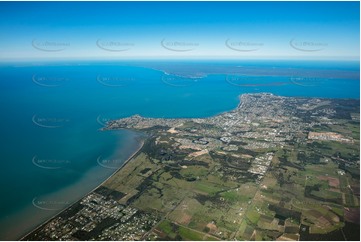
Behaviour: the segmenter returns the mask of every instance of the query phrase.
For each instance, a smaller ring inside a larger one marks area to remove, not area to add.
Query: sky
[[[347,59],[358,60],[360,51],[360,23],[359,2],[0,2],[0,61],[18,60],[99,59],[227,59],[323,59],[340,60]]]

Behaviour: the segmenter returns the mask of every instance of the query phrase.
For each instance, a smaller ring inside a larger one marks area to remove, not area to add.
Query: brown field
[[[327,176],[318,176],[319,179],[322,180],[328,181],[329,186],[336,188],[339,188],[340,184],[340,182],[338,178],[331,177]]]
[[[345,219],[346,221],[359,224],[360,222],[360,208],[346,208],[344,209]]]
[[[180,218],[179,217],[179,222],[184,225],[188,225],[192,218],[193,217],[185,213],[184,212]]]
[[[210,229],[209,232],[209,233],[213,233],[212,234],[216,232],[217,230],[217,226],[213,223],[209,223],[205,226],[208,227]]]

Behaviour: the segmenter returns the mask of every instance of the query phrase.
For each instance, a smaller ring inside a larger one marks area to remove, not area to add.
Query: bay
[[[0,65],[0,118],[1,141],[0,152],[1,156],[0,183],[1,200],[0,213],[0,239],[18,239],[32,229],[82,197],[110,176],[139,146],[140,133],[125,130],[104,132],[99,130],[109,120],[137,114],[148,117],[209,117],[235,108],[239,101],[238,96],[243,93],[268,92],[278,95],[329,98],[360,98],[359,62],[245,61],[186,61],[182,62],[166,61],[69,61],[67,62],[4,63]]]

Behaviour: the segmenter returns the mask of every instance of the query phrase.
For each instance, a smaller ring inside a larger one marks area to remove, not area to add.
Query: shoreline
[[[133,152],[130,154],[129,155],[127,159],[125,159],[123,163],[117,168],[113,172],[111,171],[108,178],[104,177],[103,176],[104,181],[102,182],[94,189],[86,195],[82,196],[84,198],[78,199],[78,202],[85,198],[94,192],[100,187],[105,185],[106,187],[110,187],[107,185],[113,185],[109,183],[109,179],[115,177],[115,173],[116,174],[120,171],[123,172],[127,170],[127,169],[128,168],[132,168],[130,167],[135,165],[134,164],[139,162],[142,166],[141,168],[143,168],[143,163],[142,165],[143,160],[139,157],[137,156],[140,156],[144,154],[143,152],[147,150],[144,149],[148,149],[146,141],[147,142],[149,142],[149,139],[145,137],[138,139],[138,140],[136,149],[132,150]],[[274,117],[279,114],[278,113],[279,107],[285,107],[284,112],[282,112],[282,114],[285,113],[284,116],[284,117],[288,119],[290,117],[297,117],[297,115],[292,112],[288,113],[289,110],[292,110],[292,106],[287,105],[290,104],[287,102],[283,103],[282,101],[280,106],[278,102],[272,102],[273,99],[271,98],[272,99],[267,98],[265,103],[270,103],[272,104],[269,109],[265,109],[266,108],[268,108],[263,105],[263,103],[253,102],[251,102],[255,100],[249,99],[251,100],[245,99],[243,99],[244,103],[245,104],[253,103],[257,103],[257,105],[255,105],[255,109],[254,113],[257,114],[265,112],[263,111],[266,110],[270,110],[273,111],[267,116],[266,115],[267,118],[270,117]],[[43,229],[48,227],[43,227],[48,225],[47,224],[47,223],[51,223],[54,218],[59,218],[60,215],[61,217],[63,212],[65,215],[68,211],[66,210],[67,209],[63,210],[52,218],[48,220],[36,229],[31,231],[30,233],[23,238],[26,238],[26,236],[30,236],[30,239],[34,238],[38,233],[40,234]],[[315,106],[316,108],[319,107],[319,103],[318,105],[319,100],[317,100],[316,104],[315,102],[311,102],[313,100],[308,100],[310,101],[310,110],[313,110]],[[232,120],[236,120],[242,123],[241,118],[245,116],[239,115],[241,116],[236,116],[234,117],[230,116],[229,115],[228,120],[232,119]],[[297,105],[293,107],[296,109],[299,107],[301,107],[298,102],[296,102],[294,103],[295,100],[291,99],[287,101],[292,101],[293,105]],[[250,112],[247,110],[247,106],[249,108],[253,108],[253,106],[250,107],[247,105],[243,105],[245,113],[245,115],[249,115],[246,113]],[[142,179],[139,183],[134,184],[134,187],[131,187],[134,189],[135,186],[136,188],[140,186],[139,184],[143,184],[144,179],[143,181]],[[125,124],[123,127],[127,127],[127,124],[132,127],[136,127],[137,126],[133,126],[131,122],[125,122]],[[71,212],[71,208],[74,206],[77,206],[77,203],[72,203],[68,208]],[[349,108],[353,108],[357,106],[359,107],[359,103],[354,104],[353,102],[351,107],[350,105]],[[296,136],[300,129],[302,133],[302,130],[303,126],[300,126],[298,130],[296,127],[296,132]],[[302,104],[309,104],[308,102],[304,103],[303,101],[305,100],[297,100]],[[133,159],[133,164],[130,163],[129,165],[126,169],[126,165]],[[292,123],[290,123],[289,128],[290,126],[290,130],[294,130],[293,126],[292,128]],[[158,182],[159,180],[159,178],[155,179],[151,178],[152,182],[157,180]],[[305,121],[305,126],[307,129],[307,122],[311,122],[312,120],[310,121]],[[126,128],[115,128],[114,130],[124,129],[128,129]],[[171,200],[174,196],[172,193],[170,196]],[[227,119],[223,122],[218,122],[221,124],[226,122],[227,120]],[[285,127],[282,126],[280,126],[280,130],[281,130]],[[136,173],[133,174],[139,174],[139,170],[138,169]],[[219,180],[221,185],[223,184],[221,179]],[[302,215],[303,210],[301,209],[300,215],[301,214]],[[264,123],[269,123],[267,119]],[[164,132],[164,130],[163,129],[158,132]],[[283,99],[277,99],[276,101],[278,100],[283,101]],[[151,170],[153,169],[152,165],[151,168],[147,168]],[[275,113],[272,113],[272,112],[276,112],[276,115],[272,115]],[[274,95],[272,94],[266,93],[268,94],[266,95]],[[332,103],[328,103],[325,105],[329,105]],[[261,110],[257,109],[257,108],[261,107]],[[350,117],[352,114],[350,109],[350,111]],[[278,142],[280,141],[274,140],[274,142]],[[232,173],[229,173],[231,177],[232,175],[233,177]],[[299,189],[303,189],[302,185]],[[241,101],[240,99],[241,104],[242,104],[242,100],[240,97]],[[215,185],[211,183],[210,185],[212,186]],[[184,199],[184,197],[183,197],[181,201],[185,200]],[[149,199],[145,198],[145,202],[146,201]],[[253,122],[252,118],[249,120]],[[144,187],[147,189],[148,185]],[[143,190],[142,188],[141,192],[147,190]],[[299,125],[302,125],[302,121],[300,121],[301,124]],[[251,109],[252,113],[254,109]],[[354,111],[357,113],[358,111],[359,110]],[[322,120],[322,116],[320,114],[320,116]],[[157,135],[153,135],[154,138]],[[250,148],[251,151],[254,148]],[[182,161],[182,158],[178,159]],[[139,196],[135,199],[137,199],[141,196]],[[242,105],[240,107],[237,108],[242,108]],[[158,123],[155,123],[155,127],[157,124]],[[121,125],[118,127],[122,127],[123,126]],[[135,164],[138,165],[135,167],[139,167],[139,165]],[[149,128],[153,127],[151,126],[151,124]],[[140,130],[142,129],[140,125]],[[285,126],[287,129],[289,127]],[[201,134],[202,134],[202,132],[198,132]],[[254,157],[256,157],[257,156],[255,154]],[[245,178],[248,180],[249,180],[249,178]],[[146,124],[145,127],[148,127]],[[175,127],[173,126],[168,126],[171,127]],[[173,177],[173,174],[170,175]],[[258,149],[257,147],[254,149]],[[305,147],[305,151],[307,151],[306,149]],[[297,160],[294,162],[298,162]],[[248,169],[247,167],[247,171],[249,171]],[[352,176],[352,172],[350,172],[351,174]],[[117,175],[119,177],[120,174]],[[280,191],[281,192],[282,192],[281,188]],[[163,205],[163,201],[161,201]],[[274,111],[271,110],[277,110],[275,111]],[[309,129],[308,131],[305,132],[309,132]],[[292,143],[290,146],[293,145]],[[243,151],[239,151],[242,152],[243,154]],[[255,159],[256,160],[258,158],[255,158]],[[132,170],[135,171],[136,169]],[[150,174],[149,176],[146,177],[150,177]],[[121,191],[122,189],[118,190]],[[306,118],[308,117],[306,116],[305,116]],[[292,118],[289,119],[292,120]],[[163,133],[160,134],[163,135]],[[247,149],[248,148],[244,149],[247,150]],[[127,174],[129,173],[127,172],[126,172]],[[126,181],[125,184],[127,184]],[[233,189],[232,186],[231,189]],[[162,190],[161,193],[163,193]],[[173,200],[172,203],[174,203]],[[145,203],[146,205],[148,204],[146,203]],[[277,143],[276,146],[277,148]],[[272,156],[273,158],[273,153]],[[318,168],[317,166],[316,169]],[[120,170],[123,169],[125,170]],[[142,194],[144,193],[139,193]],[[256,197],[256,192],[255,195]],[[319,199],[314,199],[317,200]],[[175,223],[177,222],[172,222]]]
[[[117,173],[132,159],[137,156],[139,152],[140,152],[144,145],[146,137],[140,142],[140,145],[138,149],[127,159],[124,162],[121,166],[117,169],[105,180],[100,184],[93,189],[81,198],[71,204],[65,208],[60,211],[56,214],[39,225],[23,236],[16,240],[21,241],[22,241],[28,236],[45,225],[52,220],[71,207],[75,204],[79,202],[85,197],[92,193],[100,187],[105,183]]]

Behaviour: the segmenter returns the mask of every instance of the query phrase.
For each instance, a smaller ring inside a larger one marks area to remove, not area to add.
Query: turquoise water
[[[189,71],[186,63],[183,72],[187,77],[172,74],[172,68],[180,63],[170,62],[99,62],[34,64],[0,65],[0,111],[1,145],[0,149],[2,169],[0,171],[1,194],[0,221],[0,239],[16,239],[35,226],[78,199],[98,185],[114,172],[138,147],[139,134],[128,131],[98,131],[107,120],[137,114],[149,117],[207,117],[236,108],[239,94],[254,92],[271,92],[278,95],[335,98],[360,98],[359,64],[354,62],[233,62],[192,62]],[[197,64],[202,71],[202,78],[193,73]],[[243,66],[238,72],[233,71],[236,66]],[[214,72],[214,66],[218,68],[219,72]]]

